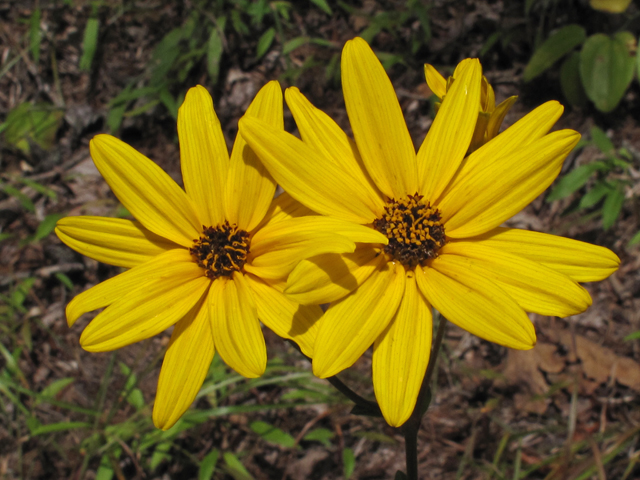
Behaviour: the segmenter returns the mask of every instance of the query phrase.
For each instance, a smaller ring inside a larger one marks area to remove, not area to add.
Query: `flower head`
[[[326,378],[348,368],[373,344],[373,379],[375,393],[387,423],[397,426],[405,422],[413,410],[428,362],[432,336],[432,305],[451,322],[487,340],[516,349],[532,349],[537,337],[526,311],[563,317],[584,311],[592,302],[588,293],[578,282],[601,280],[616,270],[620,260],[606,248],[540,233],[499,227],[546,189],[560,172],[563,160],[579,140],[579,134],[569,129],[548,133],[563,111],[557,102],[546,103],[466,157],[475,129],[482,89],[482,73],[478,60],[463,60],[420,149],[416,153],[392,85],[380,62],[364,40],[357,38],[346,43],[341,62],[345,104],[355,139],[355,143],[326,115],[312,106],[296,88],[288,89],[285,96],[303,140],[247,116],[240,121],[240,132],[277,180],[294,198],[322,215],[366,226],[385,237],[378,243],[361,242],[352,254],[322,254],[301,262],[289,276],[285,294],[304,304],[331,303],[321,321],[314,348],[313,367],[315,375]]]
[[[494,90],[491,85],[487,80],[485,76],[482,76],[480,103],[477,122],[475,128],[474,133],[469,146],[468,153],[471,153],[488,141],[495,137],[498,133],[506,115],[517,99],[517,96],[511,96],[496,106]],[[426,80],[429,87],[438,98],[442,101],[453,84],[455,80],[456,76],[460,76],[464,62],[461,62],[455,70],[453,75],[446,79],[430,64],[425,64],[424,68]],[[436,109],[437,111],[442,103],[436,103]]]
[[[178,129],[184,190],[153,162],[113,136],[97,135],[89,146],[96,166],[121,202],[138,221],[97,217],[67,217],[58,222],[55,233],[71,248],[94,259],[130,269],[76,296],[65,310],[70,327],[84,313],[105,307],[84,330],[79,342],[87,351],[109,351],[151,337],[175,325],[161,370],[153,416],[155,425],[164,429],[171,427],[192,403],[205,378],[216,349],[227,364],[246,377],[258,377],[264,372],[267,360],[265,344],[259,320],[279,335],[296,341],[304,353],[311,356],[321,310],[316,306],[302,306],[282,294],[287,275],[302,257],[323,253],[354,251],[356,240],[371,241],[370,229],[327,218],[330,224],[310,226],[304,215],[312,213],[285,193],[273,200],[276,184],[243,139],[237,136],[230,157],[210,95],[202,86],[190,89],[178,114]],[[270,82],[258,94],[246,113],[275,129],[283,130],[282,93],[278,82]]]

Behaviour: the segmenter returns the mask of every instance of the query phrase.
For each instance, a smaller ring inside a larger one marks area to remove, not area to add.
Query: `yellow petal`
[[[543,315],[565,317],[585,311],[592,303],[589,293],[577,283],[567,276],[541,264],[499,249],[495,249],[482,242],[462,242],[448,243],[439,251],[439,255],[456,256],[455,261],[479,275],[489,279],[510,296],[526,311]]]
[[[194,262],[186,263],[182,262],[166,266],[162,276],[147,281],[119,300],[113,303],[90,322],[81,335],[80,344],[86,351],[110,351],[151,337],[162,332],[183,318],[198,302],[210,284],[210,280],[203,276],[203,271]]]
[[[320,378],[332,376],[349,367],[367,350],[384,330],[395,314],[404,292],[405,276],[404,267],[390,262],[376,272],[354,292],[331,305],[322,319],[314,350],[313,365],[313,373]]]
[[[354,253],[338,254],[331,253],[319,255],[299,263],[288,277],[285,294],[294,301],[307,305],[316,305],[330,303],[343,297],[360,286],[375,270],[379,269],[386,260],[379,250],[365,245],[358,247]]]
[[[276,186],[273,179],[257,156],[241,136],[237,134],[231,156],[228,182],[226,188],[226,217],[229,222],[235,223],[243,230],[250,231],[262,220],[273,198]],[[260,90],[244,115],[260,118],[270,125],[280,130],[284,130],[282,91],[278,81],[271,81]]]
[[[128,145],[112,136],[102,134],[94,137],[90,143],[90,152],[96,166],[119,200],[143,226],[160,236],[189,248],[200,233],[201,225],[191,202],[185,193],[160,167]]]
[[[503,121],[506,115],[517,99],[517,96],[511,96],[502,102],[492,111],[487,128],[486,135],[486,141],[490,140],[497,136]]]
[[[416,276],[418,287],[430,303],[447,319],[461,328],[486,340],[515,349],[530,349],[536,344],[535,329],[523,309],[505,292],[484,276],[467,270],[464,265],[456,261],[455,255],[440,255],[423,268],[416,268]]]
[[[419,192],[432,202],[442,192],[457,170],[469,147],[474,131],[477,119],[480,102],[480,86],[482,75],[482,70],[478,59],[468,59],[461,62],[460,71],[444,99],[422,145],[417,153],[418,176],[420,184]]]
[[[416,282],[414,272],[408,272],[406,279],[404,295],[394,318],[385,330],[374,343],[372,369],[375,395],[383,415],[389,426],[398,427],[405,423],[413,411],[429,361],[432,338],[432,316],[431,307],[419,291]]]
[[[417,191],[415,150],[400,106],[392,84],[380,62],[365,40],[361,38],[355,38],[346,43],[342,53],[341,68],[343,90],[346,108],[357,145],[363,161],[373,181],[384,194],[393,198],[402,198]]]
[[[162,253],[148,261],[103,282],[79,294],[68,304],[66,310],[67,322],[70,328],[82,314],[105,307],[122,299],[142,284],[160,279],[164,275],[175,270],[175,265],[193,263],[192,257],[187,250],[181,248]]]
[[[215,346],[224,361],[239,374],[249,378],[260,377],[265,372],[267,359],[265,341],[258,319],[256,306],[251,290],[242,274],[235,272],[233,278],[221,277],[215,280],[212,285],[209,297],[211,325]]]
[[[599,281],[605,279],[617,270],[620,264],[620,260],[617,255],[607,248],[571,239],[538,232],[499,227],[480,236],[469,239],[498,250],[515,254],[553,269],[569,277],[578,282],[586,282]]]
[[[245,116],[239,122],[240,133],[265,165],[279,185],[293,197],[315,212],[363,224],[370,223],[377,217],[376,212],[372,211],[369,205],[366,188],[355,179],[345,170],[301,140],[282,130],[275,129],[259,119]]]
[[[176,422],[192,404],[205,379],[214,355],[214,346],[205,294],[202,299],[192,308],[186,316],[175,325],[164,359],[159,377],[156,397],[153,409],[153,422],[156,427],[165,430],[173,426]]]
[[[441,99],[446,93],[446,80],[433,66],[429,64],[424,64],[424,70],[426,81],[428,85],[431,90],[437,97]]]
[[[177,124],[180,148],[182,176],[187,194],[192,199],[202,225],[214,226],[224,222],[223,200],[229,165],[229,156],[225,140],[220,123],[214,110],[212,98],[205,88],[199,85],[188,90],[183,105],[179,108]]]
[[[178,248],[178,245],[157,235],[143,227],[139,222],[123,219],[87,216],[65,217],[57,222],[55,230],[57,236],[68,246],[78,252],[95,260],[112,265],[129,268],[139,265],[168,250]]]
[[[258,318],[269,328],[281,337],[295,341],[300,347],[303,354],[309,357],[313,357],[313,349],[318,329],[318,321],[321,317],[323,312],[319,306],[303,306],[289,299],[283,294],[265,282],[251,275],[246,275],[245,278],[253,293],[253,297],[256,303]]]
[[[482,234],[496,227],[520,211],[548,187],[560,172],[564,160],[578,142],[580,135],[573,130],[562,130],[550,134],[530,145],[502,158],[495,164],[484,168],[480,165],[476,168],[473,176],[467,175],[463,181],[457,182],[438,205],[442,214],[447,236],[454,238],[463,238]],[[489,143],[476,152],[487,147]]]
[[[257,231],[269,225],[293,218],[304,216],[310,216],[315,214],[313,211],[303,205],[292,197],[287,192],[283,192],[272,201],[262,221],[254,230]]]
[[[296,87],[290,87],[285,93],[285,98],[294,118],[303,141],[314,149],[349,173],[361,187],[366,196],[365,200],[372,211],[382,213],[384,206],[384,202],[375,185],[366,171],[355,144],[333,120],[323,112],[312,105]]]

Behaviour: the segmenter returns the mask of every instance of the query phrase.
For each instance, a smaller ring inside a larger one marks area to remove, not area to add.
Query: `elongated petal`
[[[445,224],[447,235],[453,238],[463,238],[482,234],[496,227],[520,211],[548,187],[560,172],[564,160],[578,142],[580,135],[573,130],[562,130],[548,135],[536,142],[501,159],[500,163],[486,168],[478,167],[473,176],[468,176],[453,187],[439,204]]]
[[[194,203],[201,225],[212,226],[218,225],[224,221],[224,193],[229,167],[229,156],[225,140],[220,123],[214,110],[212,98],[205,88],[199,85],[188,91],[183,104],[179,109],[177,126],[180,146],[181,166],[185,190]]]
[[[215,346],[223,360],[238,373],[249,378],[260,377],[265,372],[267,359],[265,341],[258,319],[256,305],[250,288],[241,273],[235,272],[232,280],[222,276],[215,280],[212,285],[209,297],[211,323]]]
[[[174,328],[169,345],[166,352],[159,377],[156,398],[153,409],[153,422],[156,427],[165,430],[173,426],[176,422],[192,404],[205,379],[214,355],[214,346],[208,314],[209,309],[204,295],[201,299]]]
[[[461,328],[484,339],[512,348],[525,350],[533,347],[536,342],[535,329],[525,312],[511,297],[485,276],[466,269],[464,262],[460,262],[456,255],[440,255],[423,268],[416,268],[416,277],[419,288],[428,301],[447,319]]]
[[[143,226],[160,236],[186,247],[191,247],[194,238],[198,238],[201,227],[200,222],[191,202],[185,193],[160,167],[128,145],[112,136],[102,134],[94,137],[90,143],[90,152],[96,166],[119,200]]]
[[[456,260],[479,275],[488,278],[515,300],[526,311],[543,315],[565,317],[585,311],[592,303],[589,293],[576,282],[567,276],[541,264],[502,250],[495,249],[480,242],[450,242],[438,252],[443,255],[457,255]]]
[[[451,189],[466,181],[467,177],[474,177],[477,171],[497,165],[506,157],[512,153],[527,146],[543,137],[551,128],[560,117],[563,111],[562,105],[555,101],[550,101],[540,106],[521,119],[502,133],[464,159],[460,168],[452,181],[441,195],[441,199],[446,197]]]
[[[259,119],[245,116],[239,122],[240,133],[264,164],[278,184],[294,198],[315,212],[362,224],[370,223],[378,216],[369,206],[366,188],[355,179],[345,170],[301,140],[282,130],[275,129]]]
[[[460,165],[469,147],[474,132],[480,105],[480,91],[482,75],[482,70],[478,59],[467,59],[461,63],[460,71],[444,99],[422,145],[417,154],[418,176],[420,184],[420,193],[432,201],[439,196],[451,179]]]
[[[151,337],[165,330],[183,318],[198,302],[211,282],[202,275],[202,270],[194,263],[179,263],[166,266],[165,275],[142,284],[123,298],[112,304],[92,320],[82,333],[80,340],[81,346],[88,351],[110,351]]]
[[[386,329],[374,343],[372,371],[375,395],[384,417],[389,425],[397,427],[405,423],[413,411],[429,361],[432,338],[432,314],[430,305],[418,290],[414,273],[410,272],[406,278],[404,295],[394,318]]]
[[[269,225],[293,218],[304,216],[310,216],[315,215],[315,212],[306,207],[292,197],[287,192],[283,192],[271,202],[270,206],[259,225],[254,228],[255,232]]]
[[[176,268],[188,270],[192,267],[180,264],[193,264],[192,258],[187,250],[181,248],[162,253],[148,261],[103,282],[75,296],[66,308],[67,322],[70,328],[82,314],[105,307],[122,299],[141,285],[156,281],[174,272]]]
[[[245,279],[251,288],[257,308],[258,318],[269,328],[281,337],[295,341],[300,347],[303,354],[312,357],[314,345],[318,330],[318,321],[322,316],[323,312],[319,306],[303,306],[291,300],[267,283],[251,275],[246,275]]]
[[[468,240],[502,251],[511,253],[539,263],[555,270],[569,277],[578,282],[586,282],[599,281],[608,277],[618,269],[620,261],[617,255],[607,248],[571,239],[548,234],[524,230],[499,227],[482,235]]]
[[[368,349],[387,326],[395,314],[404,292],[405,276],[404,268],[390,262],[377,271],[353,293],[331,305],[322,319],[314,350],[313,365],[313,373],[320,378],[332,376],[349,367]]]
[[[486,139],[487,141],[492,139],[498,135],[501,126],[504,119],[506,115],[517,99],[517,96],[511,96],[499,104],[491,114],[487,128]]]
[[[442,97],[446,95],[446,80],[433,66],[429,64],[424,64],[424,70],[426,81],[428,85],[431,90],[438,98],[442,99]]]
[[[384,202],[377,188],[366,171],[355,145],[338,125],[326,114],[312,105],[297,88],[291,87],[284,93],[287,103],[293,115],[303,140],[307,144],[348,172],[361,187],[366,196],[365,200],[372,211],[382,213],[384,206]]]
[[[131,268],[141,264],[168,250],[178,248],[178,245],[157,235],[143,227],[139,222],[123,219],[87,216],[65,217],[57,222],[55,230],[57,236],[68,246],[78,252],[95,260],[120,267]]]
[[[350,122],[358,148],[368,172],[375,183],[384,194],[393,198],[403,198],[407,195],[416,193],[418,187],[415,150],[405,122],[403,114],[392,84],[380,62],[367,43],[362,38],[356,38],[347,42],[344,47],[341,61],[342,83],[346,107]]]
[[[236,223],[241,229],[249,231],[259,224],[268,209],[274,194],[276,186],[273,179],[252,149],[247,144],[241,135],[237,135],[235,141],[230,161],[229,177],[226,188],[225,210],[227,220],[232,223]],[[252,116],[263,120],[277,129],[284,130],[282,89],[277,81],[271,81],[260,90],[246,112],[245,116]]]
[[[340,254],[329,253],[316,256],[299,263],[288,277],[285,294],[294,301],[307,305],[314,305],[330,303],[344,297],[357,288],[375,271],[380,268],[386,260],[379,250],[368,246],[362,246],[352,253]]]

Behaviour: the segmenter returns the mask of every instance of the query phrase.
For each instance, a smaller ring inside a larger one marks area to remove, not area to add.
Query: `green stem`
[[[445,318],[440,316],[437,333],[433,344],[430,361],[427,368],[414,409],[410,417],[403,426],[405,440],[405,444],[407,475],[407,480],[418,480],[418,466],[417,443],[418,432],[421,424],[422,416],[428,407],[431,400],[431,395],[430,388],[431,378],[434,372],[445,331],[447,322]]]
[[[340,392],[352,401],[357,405],[366,409],[379,412],[379,407],[377,403],[366,399],[358,394],[352,390],[343,382],[336,376],[332,376],[327,378],[330,384],[332,385]]]

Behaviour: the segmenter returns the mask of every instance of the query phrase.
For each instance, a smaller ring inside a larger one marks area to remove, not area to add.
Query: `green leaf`
[[[259,60],[269,49],[275,37],[275,32],[276,34],[275,28],[271,27],[263,33],[258,42],[256,50],[256,56]]]
[[[56,395],[69,385],[74,382],[74,378],[70,377],[66,377],[52,382],[40,392],[40,399],[54,398]]]
[[[207,70],[213,84],[217,84],[220,70],[220,66],[223,50],[223,44],[222,39],[217,29],[213,28],[207,44],[207,52],[206,56],[207,62]]]
[[[582,209],[589,208],[595,205],[602,200],[602,199],[612,188],[605,182],[599,182],[590,190],[584,195],[580,201],[579,206]]]
[[[121,362],[120,362],[119,366],[122,374],[127,376],[127,380],[124,387],[123,392],[128,392],[126,399],[128,403],[139,411],[145,406],[144,396],[139,388],[134,388],[137,384],[137,377],[127,365]]]
[[[591,128],[591,138],[594,143],[600,150],[602,152],[606,154],[612,152],[614,149],[614,145],[603,130],[596,126]]]
[[[562,64],[560,71],[560,81],[563,94],[566,99],[572,106],[584,108],[587,104],[587,97],[581,82],[579,68],[580,54],[577,52],[571,52],[565,59]]]
[[[607,196],[603,205],[602,212],[602,221],[604,230],[607,230],[613,226],[620,214],[625,199],[625,195],[622,186],[618,185],[617,188],[611,190]]]
[[[603,34],[595,34],[587,39],[580,55],[580,74],[587,96],[601,112],[610,112],[616,107],[624,95],[633,77],[634,71],[634,59],[630,56],[629,51],[624,41],[619,38],[613,38]]]
[[[0,184],[0,190],[4,191],[7,194],[16,198],[24,209],[30,212],[35,212],[35,206],[29,197],[21,192],[21,191],[9,185],[4,185]]]
[[[149,466],[152,471],[154,470],[163,462],[171,459],[171,455],[169,453],[172,445],[172,441],[166,441],[158,444],[155,449],[151,457]]]
[[[624,341],[628,341],[638,339],[640,338],[640,330],[639,330],[628,335],[623,338]],[[639,231],[636,235],[636,236],[640,236],[640,232]],[[640,242],[640,237],[639,240]]]
[[[40,426],[31,430],[31,436],[36,436],[55,432],[71,430],[82,429],[87,429],[92,427],[92,423],[82,422],[57,422],[59,423],[54,423]]]
[[[557,61],[585,41],[586,37],[586,31],[582,26],[575,24],[571,24],[562,28],[548,38],[534,53],[524,71],[523,76],[524,81],[529,82],[541,74],[553,65]]]
[[[325,0],[311,0],[312,3],[329,15],[332,15],[332,10],[328,4]]]
[[[627,246],[630,247],[640,243],[640,231],[638,231],[631,239],[628,243]]]
[[[204,458],[200,464],[198,475],[198,480],[210,480],[213,476],[215,469],[219,456],[219,452],[216,448],[204,457]]]
[[[232,452],[226,452],[222,455],[226,464],[226,472],[232,477],[236,480],[254,480],[254,477],[248,472],[244,466],[240,461]]]
[[[62,214],[51,214],[46,216],[45,216],[44,220],[40,223],[33,238],[33,241],[36,242],[41,240],[47,237],[54,229],[58,220],[65,216]]]
[[[324,428],[317,428],[308,432],[303,438],[303,440],[308,441],[316,441],[322,444],[327,448],[331,446],[331,439],[335,436],[334,432],[328,429]]]
[[[398,470],[395,475],[394,480],[407,480],[407,475],[402,471]]]
[[[551,202],[557,200],[565,198],[585,185],[593,173],[601,169],[605,169],[607,165],[602,162],[594,162],[589,164],[581,166],[573,170],[560,179],[546,199],[547,202]]]
[[[250,424],[250,428],[267,442],[291,448],[296,445],[295,439],[290,435],[280,429],[262,421],[255,421]]]
[[[55,140],[55,136],[64,113],[62,110],[56,108],[52,105],[43,103],[35,104],[24,102],[7,114],[6,122],[7,126],[4,133],[7,143],[23,151],[24,153],[29,154],[31,149],[30,145],[31,141],[44,150],[48,150],[52,147]]]
[[[347,480],[351,477],[354,471],[355,467],[355,454],[351,448],[344,448],[342,452],[343,465],[344,479]]]
[[[40,52],[41,33],[40,29],[41,13],[41,8],[36,8],[33,12],[30,18],[30,24],[29,37],[30,49],[34,62],[37,66],[39,62]]]
[[[97,47],[99,27],[99,20],[96,18],[89,18],[85,28],[83,40],[83,53],[79,65],[80,71],[90,71]]]
[[[309,43],[310,39],[308,36],[300,36],[286,42],[283,46],[282,52],[284,55],[288,54],[298,48]]]

